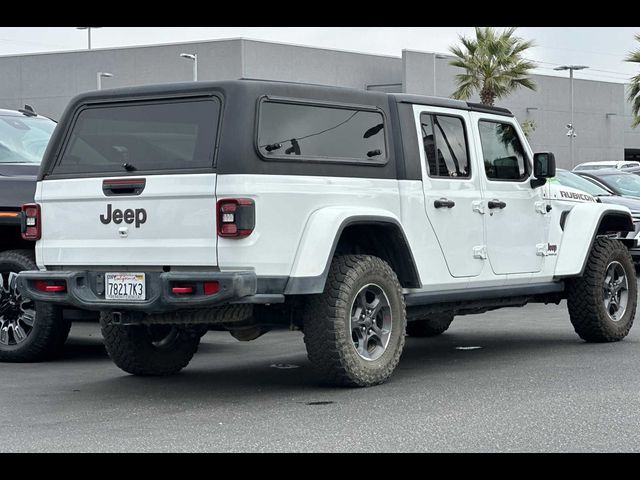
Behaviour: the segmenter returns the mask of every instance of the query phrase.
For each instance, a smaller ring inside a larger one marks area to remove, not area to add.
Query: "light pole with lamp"
[[[97,89],[100,90],[102,86],[101,81],[102,78],[108,78],[113,77],[113,74],[106,72],[97,72]]]
[[[197,81],[198,79],[198,71],[197,54],[182,53],[181,52],[180,57],[188,59],[193,60],[193,81]]]
[[[76,27],[76,29],[81,30],[87,30],[88,34],[88,49],[91,50],[91,30],[92,28],[96,29],[97,28],[102,28],[100,27]]]
[[[433,95],[435,96],[437,95],[436,90],[436,81],[437,83],[436,74],[436,60],[439,59],[444,59],[448,58],[446,55],[433,53]]]
[[[569,70],[570,86],[570,112],[571,110],[570,124],[567,125],[568,130],[567,134],[569,137],[570,141],[569,145],[571,169],[573,169],[574,165],[574,152],[573,143],[576,136],[574,122],[574,106],[573,83],[573,70],[581,70],[589,68],[588,66],[580,65],[563,65],[554,68],[554,70],[559,71]]]

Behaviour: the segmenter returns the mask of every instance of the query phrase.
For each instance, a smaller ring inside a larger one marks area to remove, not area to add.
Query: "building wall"
[[[198,42],[179,44],[111,49],[102,49],[31,55],[0,57],[0,108],[20,108],[26,103],[31,104],[37,112],[57,119],[70,99],[77,94],[97,88],[97,71],[113,73],[113,78],[102,78],[102,88],[110,88],[155,83],[190,81],[192,77],[192,61],[178,57],[182,53],[198,53],[199,78],[209,80],[235,79],[242,76],[240,39],[217,42]]]
[[[243,40],[243,77],[253,78],[311,83],[326,85],[366,89],[368,85],[391,84],[402,85],[402,58],[374,55],[282,44]]]
[[[577,135],[574,139],[574,166],[582,162],[600,160],[624,160],[624,148],[640,148],[640,129],[631,130],[630,106],[624,96],[625,85],[614,83],[574,79],[574,124]],[[570,123],[570,90],[568,77],[558,77],[534,75],[533,78],[537,85],[537,90],[519,89],[506,99],[497,101],[495,105],[509,108],[520,121],[533,120],[537,126],[529,140],[534,151],[553,151],[559,167],[571,168],[566,124]],[[408,93],[434,95],[433,65],[434,53],[404,50],[403,55],[403,89]],[[436,92],[438,96],[449,96],[455,91],[455,75],[461,70],[449,65],[449,59],[436,59]],[[477,96],[470,101],[480,101]]]
[[[40,113],[58,119],[69,100],[76,94],[96,88],[96,72],[101,71],[112,73],[115,77],[102,79],[103,88],[108,88],[153,83],[188,81],[192,80],[192,62],[179,57],[180,53],[198,53],[199,80],[220,80],[242,78],[254,78],[323,84],[335,86],[434,95],[434,53],[403,50],[402,58],[240,39],[214,41],[26,55],[0,57],[0,108],[20,108],[26,103],[31,104]],[[640,148],[640,128],[631,129],[631,107],[625,98],[625,87],[621,84],[582,80],[574,80],[576,138],[575,143],[575,164],[585,161],[623,159],[624,148]],[[529,138],[535,151],[549,150],[554,152],[560,166],[571,168],[566,125],[569,121],[569,78],[535,75],[538,91],[520,90],[497,104],[511,109],[521,122],[528,119],[535,121],[537,130]],[[436,59],[436,95],[448,97],[454,91],[457,69],[448,65],[449,59]]]
[[[624,142],[625,148],[640,150],[640,125],[634,129],[631,127],[633,116],[631,111],[632,107],[631,102],[626,101],[629,89],[625,88],[624,95],[624,123],[625,127],[624,134]]]

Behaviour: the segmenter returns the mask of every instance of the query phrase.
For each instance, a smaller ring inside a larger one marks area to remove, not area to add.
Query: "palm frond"
[[[628,88],[628,100],[632,105],[632,110],[633,116],[632,127],[634,128],[640,125],[640,73],[631,78]],[[640,48],[631,52],[625,60],[626,62],[640,63]],[[635,39],[640,43],[640,33],[635,35]]]
[[[456,76],[457,90],[453,93],[454,98],[469,98],[473,93],[483,91],[486,98],[492,96],[499,98],[506,96],[516,89],[521,87],[535,89],[535,83],[529,77],[536,64],[524,58],[522,54],[535,45],[533,41],[523,39],[515,35],[517,28],[512,27],[500,32],[491,27],[475,27],[475,38],[459,37],[461,45],[450,47],[449,50],[456,58],[450,61],[450,65],[463,69],[465,73]]]

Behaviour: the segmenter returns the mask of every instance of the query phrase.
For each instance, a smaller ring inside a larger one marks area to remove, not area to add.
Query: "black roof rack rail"
[[[509,110],[505,108],[501,107],[489,106],[484,104],[471,102],[467,102],[467,104],[471,110],[476,111],[487,113],[491,113],[511,116],[514,117],[513,113]]]

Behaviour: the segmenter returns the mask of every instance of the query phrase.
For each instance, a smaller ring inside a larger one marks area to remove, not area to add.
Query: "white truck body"
[[[233,81],[150,86],[82,94],[70,103],[46,152],[33,205],[24,206],[23,237],[35,240],[38,270],[19,273],[17,284],[32,300],[99,311],[107,350],[118,366],[129,373],[163,375],[180,371],[197,351],[197,326],[229,330],[237,340],[252,340],[274,327],[302,328],[311,362],[332,384],[366,386],[385,382],[399,360],[405,337],[442,334],[456,315],[479,313],[496,308],[567,299],[571,318],[578,334],[588,341],[616,341],[627,335],[635,314],[637,291],[631,254],[637,230],[628,207],[598,202],[586,193],[547,182],[555,175],[555,160],[551,152],[533,153],[515,117],[504,109],[444,99],[275,82]]]

